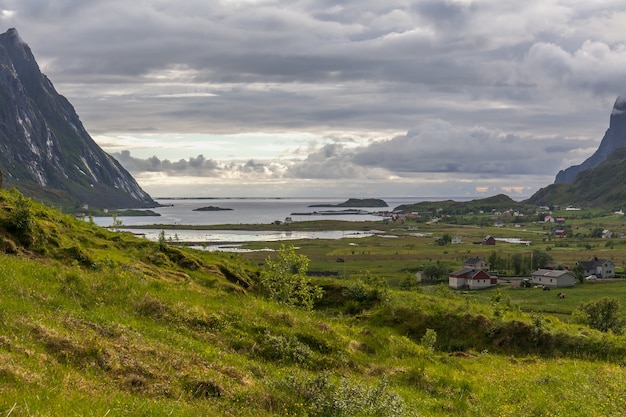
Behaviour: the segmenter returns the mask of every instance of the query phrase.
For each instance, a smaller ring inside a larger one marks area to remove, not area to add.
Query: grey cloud
[[[514,135],[497,133],[477,128],[469,129],[457,127],[443,121],[437,121],[432,123],[423,125],[410,131],[405,135],[386,141],[377,142],[354,153],[353,160],[357,165],[383,168],[391,172],[451,172],[473,174],[503,175],[552,174],[558,171],[561,161],[566,158],[567,152],[576,149],[581,144],[562,138],[533,138]]]
[[[315,153],[286,171],[294,177],[335,178],[372,175],[370,168],[402,173],[451,171],[488,173],[546,171],[559,164],[559,151],[567,152],[573,145],[588,148],[592,137],[598,142],[605,128],[612,103],[625,84],[626,55],[619,18],[626,10],[624,2],[567,2],[540,0],[518,2],[367,0],[360,1],[300,0],[289,2],[208,2],[204,0],[160,1],[60,0],[56,2],[4,0],[0,7],[15,12],[0,18],[3,27],[16,27],[56,87],[73,103],[90,133],[143,131],[193,133],[218,133],[276,131],[348,131],[358,133],[405,131],[415,124],[422,126],[394,139],[359,149],[341,148]],[[129,156],[126,161],[142,170],[214,174],[222,169],[282,175],[269,164],[257,161],[232,166],[205,159],[133,161]],[[177,69],[186,71],[180,80],[163,74]],[[449,126],[433,124],[432,119],[447,119]],[[200,92],[207,96],[185,95]]]
[[[131,155],[130,151],[126,150],[110,154],[119,161],[127,170],[133,174],[138,174],[144,172],[162,172],[174,176],[214,176],[218,175],[219,168],[217,163],[211,159],[207,160],[202,154],[195,157],[191,157],[187,160],[181,159],[177,161],[171,161],[167,159],[161,160],[155,156],[145,159],[136,158]]]

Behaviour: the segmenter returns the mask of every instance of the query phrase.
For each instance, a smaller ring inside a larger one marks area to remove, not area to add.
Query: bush
[[[343,378],[336,382],[331,380],[328,374],[323,374],[313,378],[302,376],[291,376],[276,384],[277,390],[283,398],[285,409],[290,410],[289,414],[304,415],[315,417],[384,417],[407,416],[408,410],[404,410],[404,404],[401,397],[394,392],[390,391],[386,379],[382,379],[377,385],[371,387],[354,383],[347,379]]]
[[[612,331],[616,334],[620,334],[624,331],[625,322],[623,318],[619,316],[620,304],[618,298],[604,297],[597,300],[590,301],[582,304],[575,310],[573,314],[576,318],[594,329],[604,332]]]
[[[300,307],[310,311],[313,307],[315,302],[323,297],[323,292],[322,288],[312,284],[306,274],[308,269],[309,259],[303,255],[296,254],[293,246],[287,247],[281,244],[276,261],[268,257],[265,264],[265,269],[261,271],[260,281],[263,288],[269,297],[271,299],[285,305]]]
[[[420,344],[426,348],[431,351],[434,351],[435,346],[437,339],[437,334],[435,330],[428,328],[425,333],[421,338],[420,340]]]
[[[32,201],[16,190],[11,192],[17,195],[14,206],[5,221],[5,226],[8,231],[18,238],[24,244],[29,245],[33,243],[33,238],[34,222],[32,210]]]
[[[313,353],[311,349],[296,338],[292,337],[288,338],[280,335],[273,335],[268,330],[258,342],[259,349],[258,354],[265,359],[278,362],[287,363],[305,364],[311,360]]]

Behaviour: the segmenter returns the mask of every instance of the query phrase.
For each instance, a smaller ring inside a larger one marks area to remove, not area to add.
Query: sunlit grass
[[[346,274],[335,278],[321,278],[338,304],[306,311],[268,301],[257,288],[258,261],[231,255],[165,248],[127,234],[117,234],[35,205],[38,236],[30,248],[14,243],[18,253],[0,254],[0,416],[111,416],[115,415],[238,416],[414,416],[622,416],[626,410],[626,375],[624,371],[625,336],[601,333],[567,319],[579,302],[608,295],[620,298],[625,305],[626,284],[587,284],[567,290],[565,300],[557,299],[555,292],[508,287],[469,293],[453,292],[444,285],[419,286],[410,291],[391,290],[388,298],[346,309],[345,287],[369,271],[389,279],[394,289],[399,279],[430,260],[461,263],[465,256],[485,250],[468,243],[455,248],[438,246],[429,238],[405,237],[356,239],[358,246],[348,245],[349,241],[296,243],[318,269],[345,268]],[[12,234],[2,234],[2,246],[11,250]],[[467,228],[470,240],[483,232]],[[13,202],[8,196],[2,203],[9,208]],[[456,226],[447,231],[464,231]]]

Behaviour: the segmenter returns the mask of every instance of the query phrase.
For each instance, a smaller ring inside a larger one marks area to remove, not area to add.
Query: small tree
[[[286,305],[300,307],[310,311],[313,307],[315,302],[323,296],[323,291],[321,287],[311,284],[309,277],[305,274],[308,270],[309,260],[306,256],[297,254],[293,246],[286,247],[282,244],[275,259],[268,257],[265,264],[265,268],[261,271],[260,282],[270,299]]]
[[[123,221],[120,219],[118,219],[117,214],[113,214],[112,217],[113,221],[111,227],[114,230],[119,231],[119,227],[120,229],[123,225]]]
[[[604,297],[599,299],[587,302],[582,304],[575,310],[574,315],[580,317],[590,327],[605,332],[612,331],[617,334],[621,334],[625,325],[624,321],[619,315],[620,304],[618,298],[608,297]]]
[[[158,241],[160,250],[164,250],[167,246],[167,242],[164,230],[163,229],[159,232]]]
[[[26,244],[32,244],[33,242],[34,222],[32,208],[32,201],[20,193],[15,188],[12,191],[16,197],[14,206],[7,219],[6,228]]]
[[[439,262],[425,266],[422,272],[427,279],[437,281],[446,277],[448,273],[447,269]]]
[[[437,339],[437,334],[435,330],[428,328],[427,328],[425,333],[421,338],[419,343],[430,351],[434,351]]]
[[[575,276],[579,282],[581,284],[585,283],[584,274],[584,269],[580,263],[576,263],[576,265],[572,268],[572,272]]]
[[[540,249],[534,249],[532,252],[532,269],[545,268],[553,259],[547,252]]]

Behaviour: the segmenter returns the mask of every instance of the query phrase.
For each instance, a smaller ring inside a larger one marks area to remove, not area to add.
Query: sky
[[[483,197],[504,193],[514,198],[526,197],[553,182],[557,171],[582,162],[596,150],[608,125],[615,98],[626,95],[626,3],[622,0],[209,0],[0,0],[0,32],[15,27],[58,92],[71,101],[89,134],[107,152],[114,156],[153,197],[178,196],[227,197],[395,197]]]

